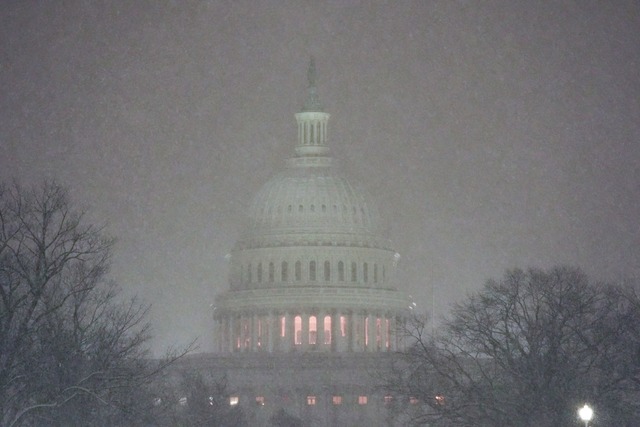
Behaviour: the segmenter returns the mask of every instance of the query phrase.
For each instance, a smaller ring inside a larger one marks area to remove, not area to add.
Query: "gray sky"
[[[316,56],[319,95],[330,115],[330,147],[353,181],[372,194],[389,224],[390,236],[402,258],[399,288],[413,295],[423,309],[429,309],[433,287],[438,311],[444,313],[448,304],[510,268],[569,263],[600,279],[640,278],[640,3],[636,1],[426,1],[380,2],[350,1],[167,1],[105,2],[72,0],[55,2],[5,1],[0,9],[0,178],[34,182],[50,176],[71,187],[76,202],[90,209],[92,220],[107,223],[109,232],[118,238],[112,274],[123,286],[152,303],[157,348],[201,336],[202,350],[209,349],[213,295],[227,288],[227,255],[239,233],[240,217],[254,194],[293,152],[296,135],[295,114],[304,102],[308,56]]]

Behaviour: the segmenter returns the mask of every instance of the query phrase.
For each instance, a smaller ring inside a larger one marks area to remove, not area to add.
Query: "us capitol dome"
[[[308,94],[302,110],[295,115],[297,126],[297,141],[293,156],[287,160],[284,170],[265,183],[253,198],[243,222],[243,229],[231,253],[229,290],[217,296],[214,311],[216,353],[334,353],[389,352],[397,350],[401,344],[396,331],[407,315],[408,299],[395,288],[395,273],[399,256],[384,233],[379,213],[366,195],[347,181],[330,156],[328,124],[330,115],[324,111],[317,94],[315,66],[312,59],[308,73]]]

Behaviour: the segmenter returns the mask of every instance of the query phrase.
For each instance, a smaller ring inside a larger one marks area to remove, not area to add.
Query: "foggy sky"
[[[215,294],[227,288],[228,265],[225,259],[238,235],[241,216],[261,184],[281,169],[296,143],[295,116],[304,104],[308,56],[316,56],[319,96],[329,114],[330,150],[354,182],[370,193],[385,217],[394,247],[401,255],[399,288],[414,296],[421,310],[430,310],[433,295],[440,315],[450,303],[510,268],[544,267],[564,263],[580,267],[596,279],[640,279],[640,3],[636,1],[445,1],[383,2],[347,1],[169,1],[103,2],[78,0],[57,2],[5,1],[0,9],[0,179],[31,183],[51,176],[72,189],[75,203],[91,210],[91,221],[108,223],[108,232],[118,238],[111,275],[129,292],[137,292],[152,305],[157,349],[199,336],[202,351],[211,348],[211,305]]]

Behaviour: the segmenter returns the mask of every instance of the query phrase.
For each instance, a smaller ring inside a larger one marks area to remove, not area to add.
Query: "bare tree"
[[[549,270],[508,271],[501,281],[488,281],[482,290],[454,307],[450,317],[433,336],[422,321],[416,321],[410,331],[415,344],[405,353],[396,378],[390,385],[398,391],[419,399],[423,404],[410,415],[415,425],[470,426],[534,426],[549,427],[577,425],[576,412],[578,406],[586,402],[594,406],[596,415],[595,425],[636,426],[640,413],[640,300],[634,287],[591,283],[581,271],[567,267],[559,267]]]
[[[53,182],[45,182],[40,187],[24,188],[17,184],[0,187],[0,424],[5,426],[28,425],[111,425],[144,424],[154,401],[145,386],[163,366],[163,362],[151,363],[145,351],[150,326],[144,321],[148,308],[135,299],[125,300],[116,285],[107,279],[113,240],[105,236],[102,228],[86,223],[84,213],[73,210],[66,189]]]

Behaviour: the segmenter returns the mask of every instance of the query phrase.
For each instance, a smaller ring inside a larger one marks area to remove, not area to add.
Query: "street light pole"
[[[581,420],[585,422],[585,427],[589,427],[589,422],[593,417],[594,410],[588,405],[586,404],[578,410],[578,414]]]

